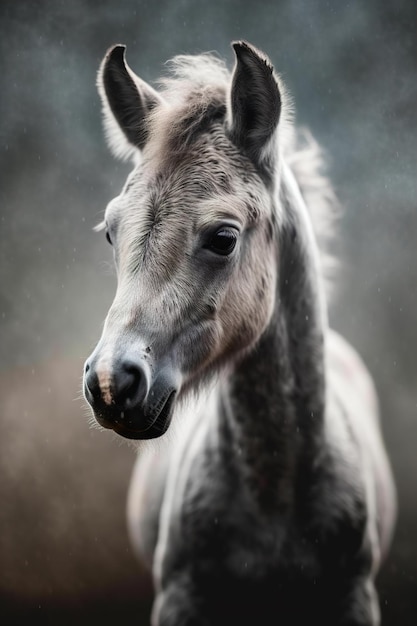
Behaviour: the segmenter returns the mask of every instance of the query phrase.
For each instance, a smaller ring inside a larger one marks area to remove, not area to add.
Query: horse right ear
[[[277,148],[275,143],[281,111],[281,95],[279,85],[271,64],[267,57],[253,46],[244,41],[239,41],[232,44],[236,57],[236,64],[233,72],[229,103],[228,120],[229,133],[233,142],[245,151],[256,165],[273,171],[277,155]]]
[[[157,106],[162,103],[162,99],[156,91],[132,71],[125,61],[125,53],[126,47],[122,45],[116,45],[109,49],[100,66],[97,82],[98,90],[102,101],[106,134],[109,145],[115,155],[122,158],[127,158],[143,148],[147,140],[147,121],[149,113]]]

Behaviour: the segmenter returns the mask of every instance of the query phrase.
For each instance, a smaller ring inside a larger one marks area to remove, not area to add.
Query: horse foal
[[[173,74],[156,90],[135,75],[125,61],[125,46],[115,45],[102,60],[98,81],[109,141],[117,155],[133,157],[134,167],[121,194],[108,205],[102,226],[114,250],[119,285],[100,340],[85,366],[84,390],[99,425],[138,442],[139,452],[128,498],[129,529],[133,544],[152,569],[155,587],[152,626],[183,626],[262,625],[378,626],[380,619],[374,581],[381,559],[388,550],[395,517],[395,490],[379,428],[377,403],[371,378],[354,350],[328,327],[322,267],[325,256],[317,243],[323,230],[314,215],[331,209],[331,190],[317,170],[317,158],[298,148],[289,120],[287,96],[267,57],[248,43],[236,42],[233,73],[213,55],[181,56],[172,61]],[[151,440],[163,436],[167,446],[155,451]],[[172,420],[178,427],[174,437],[165,434]]]

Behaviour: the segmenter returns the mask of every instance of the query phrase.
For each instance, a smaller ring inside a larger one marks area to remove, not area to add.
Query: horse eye
[[[208,243],[206,247],[217,254],[225,256],[230,255],[233,251],[236,245],[238,236],[236,231],[232,229],[228,228],[220,228],[217,232],[213,234]]]
[[[112,245],[112,241],[108,230],[105,231],[105,236],[109,244]]]

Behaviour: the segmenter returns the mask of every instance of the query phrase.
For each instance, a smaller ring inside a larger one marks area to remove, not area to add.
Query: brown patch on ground
[[[140,612],[149,603],[150,589],[149,579],[132,554],[128,542],[125,519],[126,493],[135,452],[126,445],[120,445],[114,435],[93,429],[89,426],[84,403],[79,400],[82,363],[75,361],[54,361],[32,367],[0,373],[1,416],[0,465],[0,616],[7,617],[7,623],[19,623],[17,615],[29,616],[34,610],[42,621],[52,619],[51,612],[65,608],[72,617],[68,623],[83,623],[98,615],[94,607],[109,615],[106,608],[130,605]],[[63,623],[62,611],[58,622]]]

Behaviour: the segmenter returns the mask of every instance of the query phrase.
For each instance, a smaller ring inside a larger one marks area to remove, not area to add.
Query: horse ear
[[[272,167],[276,158],[276,148],[274,140],[278,126],[281,110],[281,96],[277,80],[274,75],[273,67],[268,58],[253,46],[245,42],[241,41],[232,44],[236,57],[236,62],[232,78],[229,107],[229,130],[232,141],[246,151],[248,155],[258,166]]]
[[[100,66],[97,82],[99,93],[102,101],[106,134],[110,147],[116,156],[127,158],[144,147],[147,139],[147,120],[149,112],[162,102],[162,99],[155,90],[132,71],[125,60],[125,53],[126,47],[122,45],[116,45],[108,50]]]

